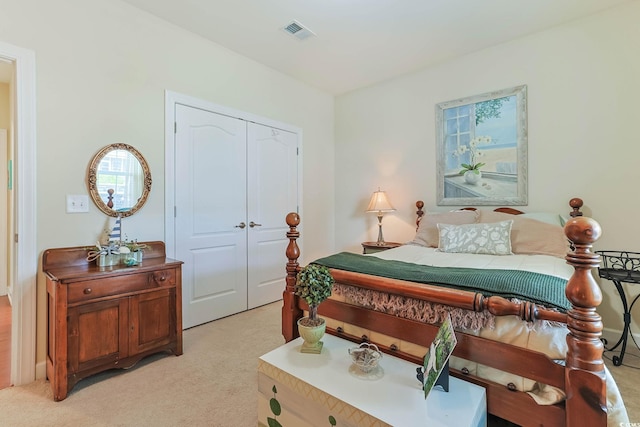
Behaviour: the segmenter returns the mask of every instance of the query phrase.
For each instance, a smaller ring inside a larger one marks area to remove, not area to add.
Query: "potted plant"
[[[298,320],[298,331],[304,342],[300,351],[304,353],[313,353],[318,354],[321,352],[323,344],[321,339],[325,332],[326,326],[325,320],[318,317],[317,312],[319,304],[326,300],[331,294],[334,280],[328,268],[317,264],[309,264],[298,272],[296,279],[296,284],[294,290],[295,295],[305,300],[309,307],[309,315]]]
[[[146,244],[140,243],[139,244],[136,238],[135,240],[125,240],[124,246],[128,248],[130,252],[130,257],[134,260],[134,264],[142,264],[143,252],[146,247]]]
[[[489,136],[478,136],[469,141],[469,146],[465,145],[461,145],[453,154],[457,157],[461,157],[469,154],[470,159],[469,163],[461,163],[461,168],[459,174],[464,176],[465,182],[474,185],[482,178],[481,168],[487,164],[480,162],[477,159],[483,157],[484,153],[479,148],[480,145],[485,145],[492,142],[492,138]]]

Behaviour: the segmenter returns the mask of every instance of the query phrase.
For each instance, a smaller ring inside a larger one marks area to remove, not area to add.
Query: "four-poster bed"
[[[336,268],[331,269],[337,285],[365,293],[361,302],[351,297],[333,297],[319,306],[319,314],[327,319],[327,333],[356,342],[367,341],[375,343],[382,351],[421,365],[424,350],[435,337],[439,324],[384,312],[367,305],[365,300],[376,293],[388,299],[434,304],[469,313],[485,313],[496,320],[506,318],[530,325],[542,322],[558,326],[566,340],[561,362],[537,349],[524,348],[517,343],[495,341],[461,327],[456,330],[458,343],[453,355],[462,360],[452,371],[452,375],[486,387],[488,413],[520,425],[575,426],[607,426],[607,385],[616,393],[612,405],[623,414],[616,414],[616,420],[627,420],[615,383],[611,383],[602,359],[603,346],[601,341],[602,321],[596,310],[602,299],[602,294],[590,271],[599,264],[599,256],[591,252],[592,245],[601,234],[599,223],[580,214],[581,199],[573,199],[569,202],[574,211],[564,227],[564,234],[571,244],[571,249],[566,250],[566,263],[573,267],[562,286],[566,293],[567,309],[549,308],[544,304],[496,295],[487,296],[476,290],[462,290]],[[286,287],[283,294],[282,331],[287,343],[298,336],[296,321],[304,315],[305,304],[293,294],[301,251],[296,243],[300,218],[295,212],[287,216],[289,244],[287,248]],[[484,379],[479,370],[465,368],[469,360],[486,370],[507,373],[507,378],[523,377],[540,389],[558,390],[563,399],[555,403],[539,405],[537,397],[511,382],[502,385],[490,376]],[[512,208],[498,208],[499,215],[515,215],[523,213]],[[420,200],[417,205],[419,233],[424,214]],[[525,235],[520,228],[520,240]]]

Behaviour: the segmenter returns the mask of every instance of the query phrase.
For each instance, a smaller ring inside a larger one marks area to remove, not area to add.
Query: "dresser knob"
[[[153,274],[153,280],[157,282],[158,283],[163,282],[167,280],[168,276],[165,272],[158,274]]]
[[[87,295],[92,293],[92,289],[90,288],[85,288],[83,291],[83,293]]]

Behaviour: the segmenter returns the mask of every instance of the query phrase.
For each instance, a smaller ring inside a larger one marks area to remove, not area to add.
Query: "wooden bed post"
[[[416,231],[419,227],[420,223],[424,215],[424,211],[422,210],[424,206],[424,202],[420,200],[416,202],[416,209],[417,207],[416,216]]]
[[[583,205],[583,200],[579,198],[573,198],[569,201],[569,205],[572,207],[572,211],[570,212],[570,216],[573,217],[583,216],[583,214],[580,210]]]
[[[572,306],[567,315],[567,326],[569,330],[567,337],[568,350],[566,360],[565,380],[567,397],[566,402],[566,426],[603,426],[607,425],[606,390],[604,365],[602,357],[604,346],[600,339],[603,326],[600,315],[596,312],[596,307],[602,302],[602,293],[590,270],[599,265],[600,256],[591,252],[592,245],[601,235],[600,225],[593,219],[581,216],[574,216],[565,225],[565,234],[575,249],[566,255],[566,261],[576,269],[566,285],[566,295]]]
[[[288,342],[298,337],[297,321],[302,315],[302,311],[298,305],[298,298],[294,293],[296,278],[299,268],[298,259],[300,255],[300,250],[296,241],[300,234],[296,228],[300,222],[300,218],[297,213],[291,212],[286,216],[286,221],[290,229],[287,233],[287,237],[290,241],[286,250],[286,254],[288,261],[286,267],[286,286],[283,292],[282,323],[282,333],[286,342]]]

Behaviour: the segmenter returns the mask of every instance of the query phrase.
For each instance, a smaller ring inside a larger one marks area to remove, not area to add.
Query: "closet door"
[[[247,199],[248,207],[247,218],[249,226],[248,237],[248,307],[252,308],[281,299],[285,284],[284,278],[286,273],[283,262],[286,247],[289,241],[286,237],[287,228],[284,220],[288,212],[297,211],[298,179],[297,159],[298,147],[298,134],[254,123],[248,123],[248,180]]]
[[[247,130],[245,121],[204,110],[176,104],[175,167],[175,200],[176,208],[175,227],[176,257],[183,261],[183,327],[187,328],[239,312],[247,309],[247,232],[250,228],[245,225],[247,208],[246,201],[247,174],[246,169]]]

